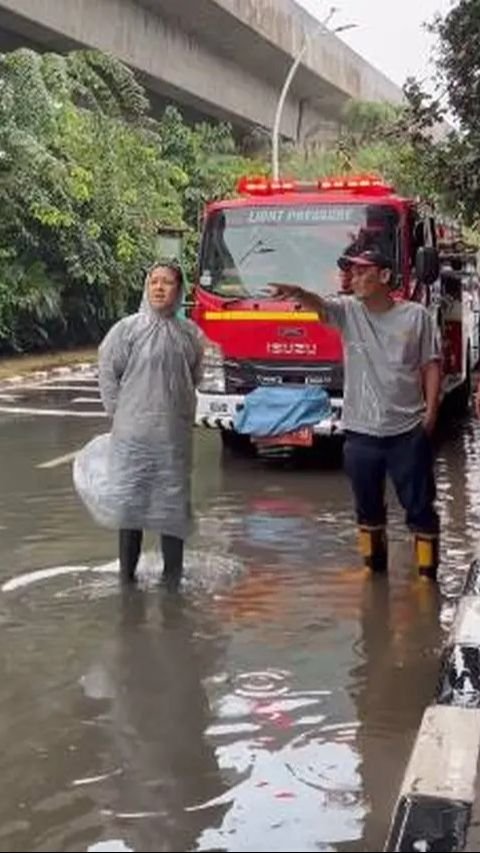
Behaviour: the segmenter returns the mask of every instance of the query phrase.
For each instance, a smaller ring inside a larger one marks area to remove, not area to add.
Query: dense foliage
[[[166,225],[186,228],[185,263],[192,274],[197,250],[199,216],[206,200],[231,194],[239,174],[267,170],[271,151],[265,147],[258,162],[240,155],[229,127],[218,123],[189,126],[176,109],[170,106],[159,120],[153,120],[145,91],[128,68],[110,56],[84,50],[62,56],[23,49],[0,56],[0,353],[97,341],[114,320],[138,304],[144,269],[159,255],[158,230]],[[439,37],[437,73],[441,99],[428,97],[414,80],[406,81],[404,106],[351,102],[345,110],[337,138],[327,144],[316,141],[306,146],[283,147],[282,172],[307,177],[355,171],[379,171],[403,193],[431,199],[442,212],[453,214],[478,231],[480,220],[480,30],[480,0],[459,0],[447,15],[432,24]],[[440,125],[446,114],[451,125]]]
[[[480,57],[478,49],[480,34],[480,0],[459,0],[444,17],[438,17],[432,28],[438,36],[439,48],[437,63],[438,87],[457,126],[451,133],[442,150],[439,168],[448,195],[467,221],[478,229],[480,222]]]
[[[169,108],[159,122],[150,117],[148,100],[131,71],[113,58],[94,52],[75,52],[65,57],[22,49],[0,57],[0,351],[19,351],[48,346],[67,346],[97,340],[112,321],[137,304],[144,270],[154,259],[158,250],[157,237],[159,226],[188,226],[189,261],[193,261],[199,212],[205,198],[231,193],[235,177],[247,167],[243,159],[237,155],[229,127],[221,125],[188,127],[174,108]]]
[[[286,152],[285,170],[308,178],[326,174],[377,173],[392,183],[400,193],[411,196],[421,196],[439,204],[444,209],[448,206],[443,184],[439,179],[438,166],[441,143],[432,139],[432,132],[441,118],[437,103],[425,97],[414,81],[407,81],[405,88],[405,105],[399,106],[370,102],[351,102],[346,105],[338,137],[325,145],[296,146]]]

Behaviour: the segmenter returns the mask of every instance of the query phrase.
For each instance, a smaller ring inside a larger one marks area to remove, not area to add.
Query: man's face
[[[352,270],[350,266],[345,268],[341,268],[339,276],[340,280],[340,291],[343,293],[352,294]]]
[[[387,269],[381,269],[375,265],[353,264],[351,268],[352,272],[351,277],[352,291],[357,299],[364,301],[388,292],[391,275],[391,271]]]
[[[151,272],[148,285],[148,294],[151,307],[155,310],[163,310],[173,307],[178,297],[179,289],[178,279],[175,271],[166,267],[157,267]]]

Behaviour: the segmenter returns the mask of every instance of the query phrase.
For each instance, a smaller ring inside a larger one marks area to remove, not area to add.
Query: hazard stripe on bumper
[[[314,312],[301,312],[244,310],[232,311],[206,311],[203,318],[207,321],[264,321],[287,322],[306,322],[308,323],[319,322],[319,315]]]

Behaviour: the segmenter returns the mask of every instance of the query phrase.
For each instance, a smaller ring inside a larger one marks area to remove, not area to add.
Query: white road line
[[[96,403],[100,404],[101,403],[101,399],[97,394],[97,396],[89,398],[83,397],[79,397],[75,398],[71,401],[73,405],[74,404],[78,404],[82,403],[89,404]]]
[[[105,575],[118,574],[118,564],[114,562],[98,566],[89,567],[87,566],[63,566],[37,570],[22,575],[18,575],[4,582],[0,589],[3,593],[12,592],[27,587],[37,582],[54,578],[65,575],[76,574],[83,574],[88,573]]]
[[[67,574],[75,574],[86,573],[91,570],[86,566],[64,566],[38,570],[12,578],[3,583],[1,590],[3,592],[12,592],[27,586],[32,583],[42,580],[46,580]]]
[[[79,411],[64,409],[45,409],[25,407],[3,406],[0,405],[0,413],[24,415],[44,416],[67,417],[92,418],[106,418],[107,416],[105,412],[100,411],[96,412],[88,411]]]
[[[69,453],[40,464],[35,467],[38,469],[52,469],[68,463],[74,460],[77,450]]]

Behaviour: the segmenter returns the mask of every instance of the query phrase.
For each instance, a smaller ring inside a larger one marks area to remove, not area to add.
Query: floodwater
[[[440,443],[438,460],[439,498],[444,528],[442,586],[443,602],[431,587],[417,581],[411,569],[411,544],[394,501],[391,512],[391,571],[389,580],[367,578],[357,562],[349,488],[341,471],[330,465],[308,470],[223,455],[215,434],[197,434],[194,498],[199,522],[187,555],[187,582],[183,596],[171,598],[157,588],[159,568],[153,539],[141,566],[139,589],[123,594],[118,585],[114,536],[93,526],[72,491],[70,465],[37,466],[73,451],[106,426],[97,417],[46,417],[0,412],[2,490],[0,496],[0,657],[1,851],[340,851],[381,849],[410,748],[424,709],[433,696],[441,646],[463,576],[475,551],[480,509],[478,434],[476,424],[449,422]],[[43,400],[42,405],[79,406],[67,389]]]

